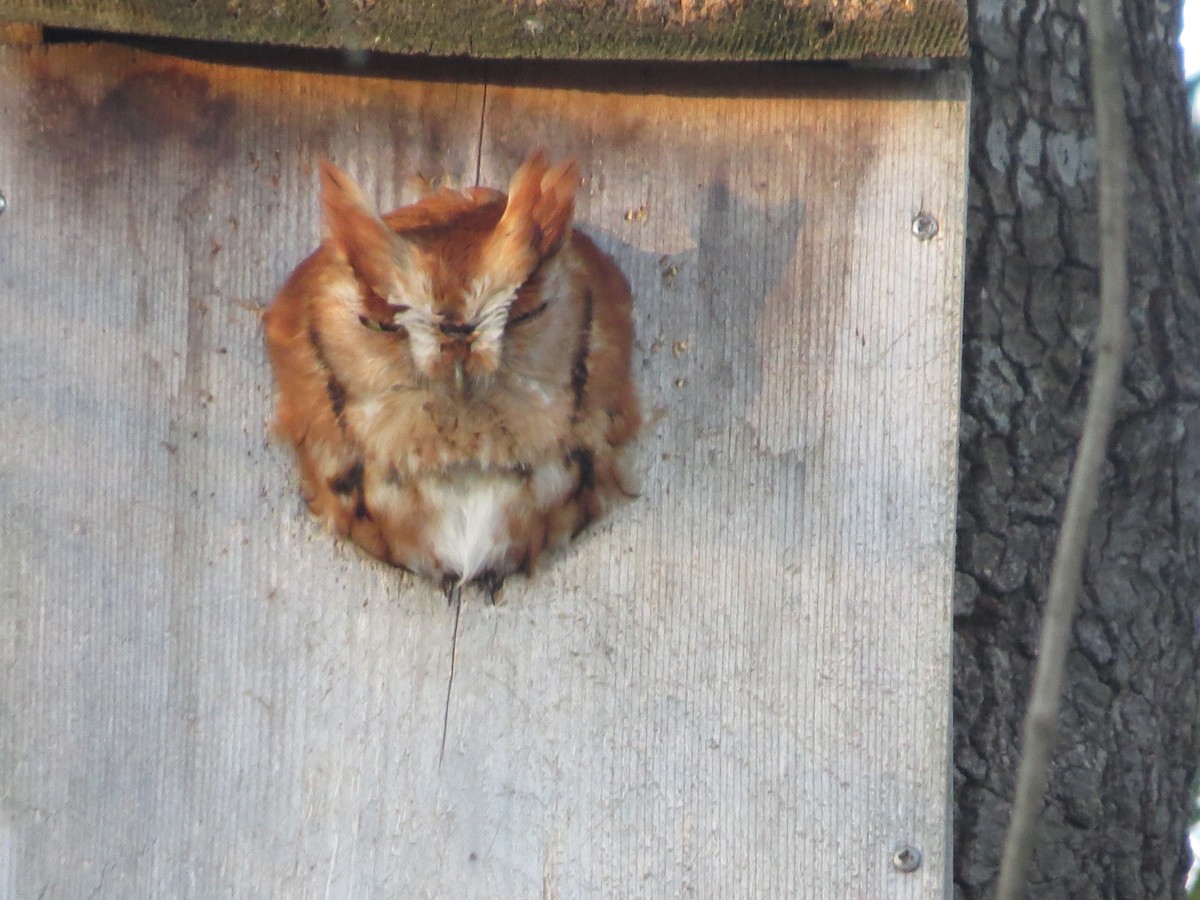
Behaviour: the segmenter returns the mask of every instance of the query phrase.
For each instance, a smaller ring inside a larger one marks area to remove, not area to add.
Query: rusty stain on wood
[[[43,37],[43,30],[41,25],[24,22],[0,22],[0,45],[18,46],[23,45],[34,45],[42,43]]]
[[[11,849],[12,895],[222,896],[531,896],[550,885],[559,896],[933,897],[944,890],[950,643],[966,100],[961,76],[740,70],[739,74],[515,67],[490,80],[356,78],[209,65],[104,46],[0,49],[0,192],[4,192],[0,404],[5,410],[0,535],[0,837]],[[256,311],[319,237],[315,163],[324,154],[351,171],[382,206],[402,201],[412,172],[502,186],[531,144],[581,156],[580,222],[627,271],[635,290],[641,396],[656,420],[645,441],[643,495],[530,581],[510,581],[502,608],[465,600],[456,613],[438,591],[330,542],[301,507],[285,450],[266,441],[272,387]],[[922,868],[900,875],[888,862],[898,841],[920,848]],[[910,223],[921,209],[937,217],[937,235],[919,241]],[[444,705],[457,626],[454,706]]]

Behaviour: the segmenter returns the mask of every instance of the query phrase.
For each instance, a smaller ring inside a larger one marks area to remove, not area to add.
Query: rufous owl
[[[506,194],[486,188],[428,190],[422,200],[380,217],[355,182],[328,161],[319,166],[325,240],[293,273],[265,314],[266,342],[278,384],[277,430],[295,446],[303,496],[314,514],[378,559],[434,580],[454,596],[463,584],[477,583],[492,594],[510,573],[528,574],[546,553],[573,538],[615,501],[632,493],[626,457],[642,423],[631,373],[633,333],[630,286],[612,259],[573,226],[574,200],[581,179],[575,159],[551,167],[546,151],[536,151],[515,171]]]

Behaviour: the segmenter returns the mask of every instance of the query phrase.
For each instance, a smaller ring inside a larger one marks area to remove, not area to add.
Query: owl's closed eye
[[[633,335],[630,288],[614,262],[571,222],[579,176],[574,160],[551,167],[544,150],[531,154],[511,179],[507,195],[489,189],[441,190],[381,218],[351,178],[326,161],[320,168],[326,238],[290,277],[266,314],[266,341],[278,384],[277,430],[295,445],[304,495],[313,513],[378,558],[445,584],[497,583],[512,572],[528,573],[545,552],[573,538],[613,501],[630,493],[624,457],[642,422],[629,368]]]

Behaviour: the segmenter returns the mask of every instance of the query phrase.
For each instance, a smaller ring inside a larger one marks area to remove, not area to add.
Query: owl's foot
[[[497,605],[501,604],[500,593],[503,587],[504,577],[494,572],[487,572],[474,579],[473,583],[488,596],[488,598],[492,605]]]

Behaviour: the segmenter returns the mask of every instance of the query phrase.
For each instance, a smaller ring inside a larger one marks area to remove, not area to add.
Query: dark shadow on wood
[[[855,97],[867,100],[894,99],[930,100],[930,83],[929,73],[962,66],[958,61],[814,62],[710,62],[550,60],[512,60],[416,56],[364,51],[252,45],[46,27],[44,34],[45,43],[108,43],[201,62],[297,72],[450,83],[481,83],[516,87],[547,86],[628,95],[667,94],[680,97],[782,97],[798,95],[827,99]],[[886,80],[879,77],[881,67],[889,72]]]

